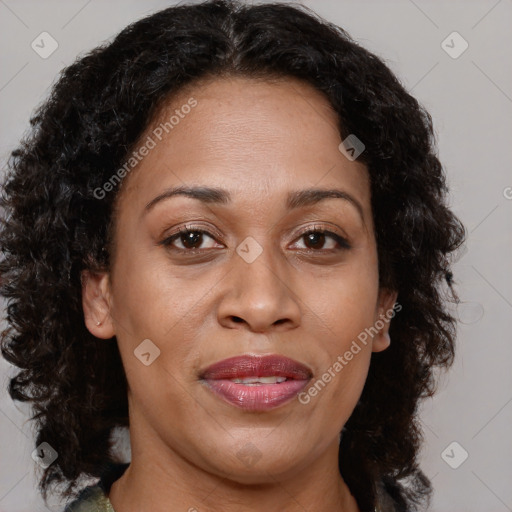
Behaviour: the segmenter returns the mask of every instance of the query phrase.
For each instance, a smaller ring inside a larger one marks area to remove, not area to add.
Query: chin
[[[237,460],[232,463],[226,468],[226,457],[222,462],[221,467],[218,467],[218,473],[232,482],[242,485],[258,485],[275,484],[276,478],[284,480],[296,473],[300,464],[295,457],[292,459],[285,459],[282,457],[276,459],[269,457],[265,460],[265,455],[263,452],[258,460]]]

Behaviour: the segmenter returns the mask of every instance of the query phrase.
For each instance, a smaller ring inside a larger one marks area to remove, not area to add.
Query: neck
[[[133,512],[150,509],[154,512],[169,512],[169,505],[174,510],[185,510],[191,512],[300,512],[306,510],[348,512],[359,512],[358,505],[338,471],[338,437],[320,457],[283,477],[266,473],[257,484],[244,484],[231,477],[215,473],[191,462],[165,444],[156,442],[157,436],[138,436],[132,431],[132,462],[121,477],[111,487],[109,498],[116,512]]]

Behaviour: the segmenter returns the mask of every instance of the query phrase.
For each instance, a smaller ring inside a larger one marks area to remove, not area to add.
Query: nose
[[[300,325],[301,313],[299,297],[294,292],[286,262],[271,254],[271,249],[265,249],[255,260],[249,263],[236,252],[233,255],[232,267],[224,279],[225,290],[217,311],[219,323],[225,327],[239,329],[244,327],[253,332],[273,332],[295,328]]]

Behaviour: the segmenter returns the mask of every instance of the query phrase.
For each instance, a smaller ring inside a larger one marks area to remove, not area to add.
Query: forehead
[[[337,149],[341,141],[338,126],[338,118],[327,99],[311,85],[294,78],[268,81],[237,77],[210,80],[190,85],[165,102],[140,139],[141,144],[151,138],[153,147],[125,180],[121,201],[130,198],[130,205],[141,207],[168,186],[199,184],[233,190],[233,196],[257,201],[281,195],[297,188],[342,186],[359,197],[362,203],[369,203],[369,185],[366,167],[360,162],[349,160]]]

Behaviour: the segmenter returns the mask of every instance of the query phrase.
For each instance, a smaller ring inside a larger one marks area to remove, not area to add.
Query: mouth
[[[278,355],[268,355],[264,356],[244,355],[223,360],[208,367],[200,373],[200,378],[206,389],[226,402],[247,411],[267,411],[289,402],[304,389],[312,377],[312,372],[307,366],[292,359]]]

